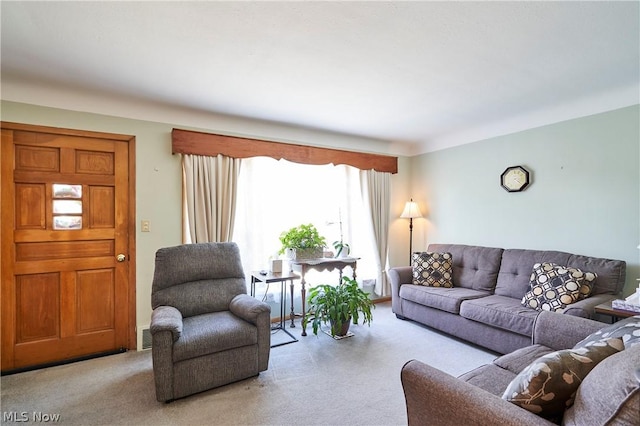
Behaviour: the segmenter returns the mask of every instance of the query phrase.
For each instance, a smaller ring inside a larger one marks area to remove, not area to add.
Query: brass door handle
[[[124,262],[126,258],[127,257],[123,254],[119,254],[116,256],[116,260],[119,262]]]

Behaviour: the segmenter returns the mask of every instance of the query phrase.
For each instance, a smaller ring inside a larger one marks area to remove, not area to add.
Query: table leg
[[[294,320],[295,316],[294,307],[294,281],[290,279],[290,289],[291,305],[290,320],[291,318],[290,328],[295,328],[295,324]]]
[[[286,310],[285,306],[286,302],[286,292],[285,281],[280,281],[281,287],[280,313],[280,329],[284,329],[285,327],[285,314]]]
[[[301,334],[302,336],[306,336],[307,335],[306,330],[305,317],[306,319],[306,292],[305,283],[306,285],[305,276],[305,268],[303,265],[301,275],[301,286],[302,308],[302,327],[303,329]]]
[[[256,281],[255,277],[252,276],[251,278],[251,282],[250,295],[253,297],[255,297],[255,287]]]

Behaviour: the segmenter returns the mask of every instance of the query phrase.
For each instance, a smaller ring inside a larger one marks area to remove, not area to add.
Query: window
[[[82,185],[57,184],[53,184],[52,189],[53,230],[77,230],[82,229]]]
[[[269,259],[276,256],[280,246],[279,236],[282,232],[301,224],[313,223],[325,239],[330,250],[334,251],[332,243],[340,239],[340,219],[342,219],[343,241],[351,246],[352,255],[360,258],[357,265],[357,276],[359,281],[376,277],[373,244],[368,217],[361,200],[359,170],[350,166],[316,165],[305,165],[264,157],[256,157],[243,160],[240,172],[234,232],[233,239],[239,244],[244,265],[251,270],[268,269]],[[330,282],[326,280],[337,280],[337,273],[312,273],[307,275],[309,283]],[[345,274],[352,273],[347,267]]]

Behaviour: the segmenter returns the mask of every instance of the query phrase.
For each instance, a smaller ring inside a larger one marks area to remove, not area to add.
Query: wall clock
[[[530,174],[524,167],[520,166],[510,166],[501,174],[500,178],[500,182],[502,187],[509,192],[518,192],[522,191],[531,183],[530,178]]]

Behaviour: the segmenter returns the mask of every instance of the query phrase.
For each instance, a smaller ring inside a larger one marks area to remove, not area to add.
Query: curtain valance
[[[277,160],[282,159],[298,163],[319,165],[324,164],[343,164],[352,166],[362,170],[373,170],[395,174],[398,170],[397,157],[302,145],[284,143],[184,130],[173,128],[172,133],[172,154],[190,154],[215,157],[221,155],[236,158],[246,158],[262,156],[273,158]]]

